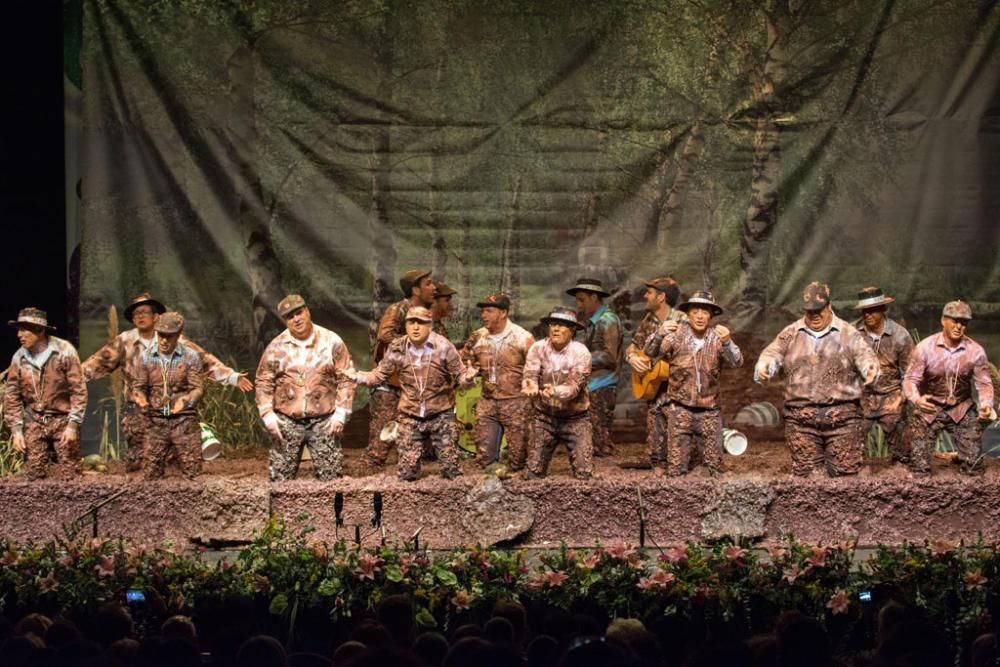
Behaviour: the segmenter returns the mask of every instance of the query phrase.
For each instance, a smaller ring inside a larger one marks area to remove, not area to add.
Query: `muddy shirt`
[[[149,405],[149,413],[156,416],[173,416],[196,413],[195,407],[204,394],[204,373],[200,354],[188,345],[178,342],[171,355],[163,355],[156,346],[150,351],[142,353],[135,367],[135,377],[130,400],[135,400],[140,396],[144,397]],[[178,400],[187,402],[181,412],[172,412],[174,404]],[[164,414],[164,407],[172,411],[169,415]]]
[[[334,414],[342,422],[351,413],[355,386],[342,372],[354,366],[345,344],[337,334],[313,323],[313,334],[305,341],[296,340],[287,329],[272,340],[265,350],[257,370],[256,399],[260,417],[265,418],[274,411],[297,420]]]
[[[89,357],[82,364],[82,369],[86,382],[102,378],[119,369],[122,369],[125,399],[131,396],[137,367],[142,354],[156,348],[156,337],[146,340],[139,335],[139,330],[134,328],[121,333]],[[223,384],[236,385],[239,375],[236,371],[222,363],[219,359],[182,335],[178,343],[189,347],[200,355],[203,369],[206,377]]]
[[[829,327],[817,335],[811,334],[803,318],[789,325],[762,352],[755,369],[755,378],[759,378],[759,371],[767,367],[772,378],[780,369],[785,377],[785,403],[793,405],[826,405],[848,401],[858,401],[862,396],[864,377],[870,372],[876,372],[879,367],[878,358],[859,332],[839,317],[833,316]]]
[[[711,327],[701,339],[695,337],[688,323],[681,323],[676,331],[663,337],[658,354],[670,363],[670,373],[668,395],[671,400],[684,406],[698,408],[718,408],[719,380],[722,367],[737,368],[743,365],[741,349],[731,340],[725,344]]]
[[[13,434],[22,432],[25,419],[32,417],[27,412],[37,415],[67,415],[71,423],[78,426],[83,420],[87,403],[87,391],[77,351],[69,342],[49,335],[47,348],[37,355],[33,355],[23,346],[14,353],[8,372],[4,397],[4,420]]]
[[[912,338],[907,330],[891,319],[886,319],[884,329],[881,335],[876,336],[868,332],[864,327],[863,321],[858,323],[856,327],[867,343],[871,346],[879,361],[880,367],[880,374],[878,380],[865,389],[865,393],[882,394],[888,394],[901,390],[903,376],[909,364],[914,345]]]
[[[959,422],[973,404],[971,389],[974,383],[978,395],[980,406],[993,405],[994,393],[985,349],[969,337],[964,337],[956,348],[951,348],[946,344],[942,332],[923,339],[916,347],[903,380],[903,390],[908,400],[914,402],[922,395],[929,395],[932,401],[948,414],[955,423]],[[938,413],[915,410],[927,423],[933,422]]]
[[[591,355],[591,375],[588,386],[591,391],[615,385],[621,356],[623,332],[621,321],[617,315],[603,304],[586,322],[586,328],[582,334],[584,342]]]
[[[640,322],[636,330],[633,334],[630,344],[626,348],[624,355],[625,360],[630,363],[634,355],[641,353],[645,354],[644,349],[647,341],[655,334],[661,323],[654,313],[647,312]],[[672,308],[665,319],[679,322],[686,321],[686,317],[683,312]]]
[[[455,404],[454,389],[465,369],[454,345],[444,337],[432,331],[422,347],[416,349],[406,336],[399,338],[389,345],[385,355],[373,371],[358,373],[358,383],[371,386],[385,382],[393,375],[398,376],[401,392],[398,408],[402,412],[415,417],[424,418],[453,408]]]
[[[483,380],[483,396],[498,400],[524,397],[521,392],[524,368],[528,352],[534,342],[534,338],[527,330],[512,322],[508,321],[504,330],[494,336],[484,327],[473,332],[462,348],[461,356],[466,365],[477,369]]]
[[[552,385],[555,389],[555,394],[551,399],[539,394],[531,398],[534,407],[541,412],[554,416],[573,416],[588,410],[590,404],[587,386],[591,370],[591,354],[582,343],[571,341],[561,350],[556,350],[547,338],[536,342],[530,348],[526,359],[522,384],[523,389],[534,387],[542,388],[547,385]]]
[[[412,305],[409,299],[404,299],[389,306],[384,313],[379,323],[376,334],[376,339],[372,351],[372,363],[376,364],[383,358],[388,347],[393,341],[406,334],[405,321],[405,314]]]

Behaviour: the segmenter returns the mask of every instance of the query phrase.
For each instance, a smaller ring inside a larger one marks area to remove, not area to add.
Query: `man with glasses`
[[[158,317],[166,311],[165,306],[148,293],[142,293],[133,298],[123,311],[124,318],[134,324],[134,328],[124,331],[94,353],[82,363],[83,376],[88,382],[102,378],[121,368],[123,379],[123,396],[126,402],[121,425],[126,441],[126,470],[132,472],[139,469],[142,458],[141,452],[146,416],[139,411],[132,400],[134,382],[138,364],[143,353],[153,351],[156,346],[156,336],[155,327]],[[206,377],[222,384],[236,386],[243,392],[250,392],[254,386],[245,373],[237,372],[193,342],[182,337],[182,343],[199,354]]]
[[[767,381],[781,372],[785,374],[784,411],[786,440],[791,451],[793,474],[803,476],[827,474],[833,476],[856,474],[860,469],[863,453],[861,399],[864,387],[871,385],[878,378],[880,366],[875,353],[856,329],[833,313],[829,286],[813,281],[803,292],[803,318],[785,327],[761,354],[755,368],[754,379],[759,382]]]
[[[266,348],[258,366],[256,400],[260,416],[274,440],[269,452],[270,480],[275,481],[294,479],[299,467],[303,448],[308,445],[318,480],[336,479],[342,475],[342,453],[340,440],[346,421],[351,413],[355,388],[347,373],[353,371],[353,363],[345,344],[336,333],[313,323],[309,309],[302,296],[294,294],[285,297],[277,306],[278,314],[286,321],[287,329],[273,339]]]
[[[909,436],[911,445],[910,468],[915,475],[929,475],[931,458],[938,434],[944,430],[950,433],[957,449],[956,461],[964,474],[978,474],[982,472],[980,445],[983,427],[980,422],[996,418],[993,405],[994,395],[986,353],[982,347],[966,335],[967,326],[972,317],[971,307],[963,300],[948,302],[943,309],[941,319],[942,331],[924,339],[916,347],[903,380],[903,391],[915,408],[909,420]],[[973,411],[972,385],[978,394],[978,409]]]

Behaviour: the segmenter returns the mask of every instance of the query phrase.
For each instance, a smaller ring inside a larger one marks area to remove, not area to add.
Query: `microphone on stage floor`
[[[640,548],[645,548],[645,535],[646,531],[645,528],[646,512],[642,502],[641,487],[637,487],[638,505],[639,531],[639,544]]]
[[[342,527],[344,524],[343,514],[344,500],[344,496],[342,492],[336,492],[334,500],[335,521],[336,527]]]
[[[373,497],[373,513],[371,521],[372,528],[377,528],[381,526],[382,519],[383,503],[382,493],[378,492],[374,492]]]

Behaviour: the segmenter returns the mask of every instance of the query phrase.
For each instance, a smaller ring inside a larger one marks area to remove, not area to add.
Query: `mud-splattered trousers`
[[[915,410],[908,423],[908,437],[911,445],[910,467],[913,472],[920,474],[929,474],[931,461],[938,436],[942,431],[949,432],[957,450],[957,461],[962,472],[968,474],[975,473],[983,469],[981,450],[981,442],[983,427],[978,419],[977,410],[969,409],[957,423],[946,410],[939,410],[932,421],[928,423],[919,410]]]
[[[598,456],[611,456],[614,452],[614,446],[612,442],[610,433],[613,423],[617,389],[614,385],[595,390],[590,392],[590,402],[589,417],[592,427],[592,435],[594,454]]]
[[[308,447],[313,462],[316,478],[320,480],[336,479],[342,475],[342,466],[343,456],[339,437],[329,433],[331,416],[322,416],[310,418],[294,419],[276,412],[279,429],[282,435],[282,442],[272,440],[272,445],[269,451],[269,471],[271,481],[281,481],[294,479],[297,473],[304,447]]]
[[[910,458],[910,448],[904,440],[904,435],[907,423],[905,411],[906,402],[902,390],[886,394],[865,393],[862,398],[863,423],[861,430],[863,440],[875,424],[879,425],[885,436],[885,440],[892,462],[908,462]]]
[[[693,408],[671,403],[667,409],[667,441],[666,468],[668,476],[679,476],[689,472],[691,465],[700,458],[713,473],[721,473],[723,469],[722,455],[723,439],[721,416],[720,410],[716,408]]]
[[[399,390],[391,385],[384,384],[373,388],[370,395],[369,406],[370,421],[368,445],[363,456],[363,461],[367,466],[380,468],[385,465],[389,450],[393,443],[381,441],[380,435],[383,428],[390,422],[396,420],[398,412]]]
[[[805,476],[815,471],[825,470],[830,476],[857,474],[862,462],[863,446],[861,427],[863,423],[859,404],[853,401],[823,405],[785,405],[785,436],[792,455],[792,472],[797,475]]]
[[[60,444],[61,439],[69,424],[68,415],[53,414],[51,415],[26,415],[23,428],[24,439],[26,447],[26,456],[25,471],[27,479],[32,480],[45,478],[47,474],[50,447],[55,451],[58,462],[55,467],[58,476],[78,476],[82,471],[80,443],[78,438],[67,444]]]
[[[430,442],[441,465],[442,478],[451,479],[460,476],[457,447],[458,433],[458,426],[453,408],[422,419],[400,411],[398,416],[399,430],[397,438],[398,446],[398,469],[399,479],[403,481],[413,481],[419,478],[421,457],[426,441]]]
[[[145,479],[150,480],[163,478],[166,461],[174,455],[184,477],[193,479],[201,473],[202,467],[200,425],[197,416],[193,414],[184,414],[179,416],[165,417],[150,414],[144,419],[142,444],[140,448],[140,466]]]
[[[542,477],[547,474],[548,467],[557,445],[561,442],[567,447],[570,462],[575,478],[586,480],[593,475],[593,456],[592,425],[587,412],[567,417],[553,416],[535,409],[532,416],[529,453],[527,466],[530,473]]]
[[[526,464],[529,432],[529,422],[532,412],[530,401],[527,397],[518,398],[498,399],[481,397],[476,405],[475,438],[477,445],[477,462],[484,467],[499,460],[502,435],[507,437],[507,458],[509,471],[517,471],[523,469]]]

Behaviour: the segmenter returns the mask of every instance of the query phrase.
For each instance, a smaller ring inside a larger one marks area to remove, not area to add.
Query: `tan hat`
[[[453,289],[444,282],[436,282],[435,285],[434,299],[439,298],[456,295],[457,291]]]
[[[406,321],[415,320],[425,323],[433,323],[433,317],[431,312],[428,308],[421,306],[412,306],[407,310],[405,318]]]
[[[46,312],[35,307],[27,307],[20,310],[18,316],[17,320],[8,321],[8,325],[15,328],[19,328],[25,326],[40,328],[49,332],[55,332],[55,327],[48,324]]]
[[[577,315],[576,311],[570,308],[561,306],[557,306],[546,316],[541,318],[541,322],[547,324],[559,324],[567,326],[572,326],[579,330],[585,328],[577,319]]]
[[[306,306],[304,299],[301,295],[296,294],[292,294],[285,297],[277,306],[278,313],[283,319],[295,311]]]
[[[580,291],[586,291],[595,293],[603,297],[609,297],[611,294],[604,290],[601,280],[593,278],[579,278],[574,286],[566,291],[568,295],[573,296]]]
[[[887,305],[893,302],[894,298],[885,296],[881,288],[872,286],[864,288],[858,293],[858,303],[852,308],[856,310],[864,310]]]
[[[166,308],[163,303],[153,298],[148,291],[135,296],[124,309],[123,314],[127,321],[132,322],[134,310],[140,306],[145,305],[151,306],[154,311],[159,314],[166,312]]]
[[[712,312],[713,316],[717,316],[723,313],[723,309],[717,304],[714,295],[709,291],[702,290],[694,292],[690,298],[684,303],[678,306],[678,310],[687,313],[691,307],[699,305],[706,306]]]
[[[829,305],[831,299],[829,286],[823,283],[814,281],[807,286],[803,293],[803,310],[808,311],[819,311]]]
[[[489,295],[484,299],[476,304],[478,308],[494,307],[503,310],[509,311],[511,307],[511,301],[509,296],[503,293],[494,293]]]
[[[667,275],[663,276],[656,276],[651,278],[644,282],[644,286],[657,290],[664,294],[667,298],[667,302],[671,307],[675,307],[681,296],[680,286],[672,276]]]
[[[431,275],[432,271],[429,269],[412,269],[405,272],[402,278],[400,278],[399,284],[404,296],[408,298],[411,294],[412,287],[418,285],[422,279]]]
[[[954,319],[968,320],[972,320],[972,314],[971,307],[965,302],[961,300],[956,300],[947,303],[944,307],[942,312],[942,316]]]
[[[179,312],[171,311],[161,314],[154,326],[154,330],[159,334],[172,335],[181,333],[184,326],[184,318]]]

